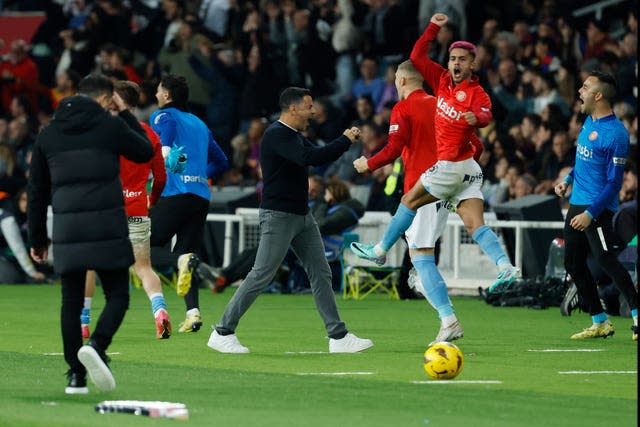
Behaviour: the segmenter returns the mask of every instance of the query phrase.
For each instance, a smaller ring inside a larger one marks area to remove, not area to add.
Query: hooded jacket
[[[153,149],[142,128],[132,114],[125,110],[116,117],[105,111],[97,102],[86,96],[80,95],[63,99],[54,112],[53,120],[38,136],[33,150],[28,189],[28,225],[31,244],[36,248],[46,247],[48,243],[46,227],[47,205],[51,204],[53,212],[53,230],[52,235],[54,266],[55,272],[62,273],[92,269],[112,270],[128,267],[135,261],[129,237],[119,172],[119,155],[136,162],[146,162],[152,158]]]

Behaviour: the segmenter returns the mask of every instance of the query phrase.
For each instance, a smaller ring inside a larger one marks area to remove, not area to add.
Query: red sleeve
[[[414,45],[410,55],[410,59],[415,68],[418,70],[436,96],[438,90],[439,82],[442,74],[448,71],[439,64],[431,60],[428,55],[430,42],[435,39],[441,27],[436,24],[430,23],[424,32]]]
[[[409,121],[403,113],[401,106],[402,102],[394,106],[391,113],[388,140],[387,144],[375,155],[368,160],[367,164],[370,170],[373,171],[387,164],[391,163],[400,156],[405,146],[410,139],[409,134],[410,126]]]
[[[144,127],[152,145],[154,153],[151,162],[151,170],[153,174],[153,183],[150,198],[150,206],[153,206],[158,200],[161,194],[167,179],[165,167],[161,149],[162,149],[159,137],[146,123]]]
[[[475,114],[478,122],[474,127],[481,128],[487,126],[491,121],[493,119],[491,110],[492,106],[491,101],[489,97],[485,91],[480,87],[478,87],[477,94],[477,99],[473,102],[471,111]]]
[[[484,149],[483,143],[482,142],[475,132],[472,132],[470,136],[470,141],[472,144],[474,148],[474,153],[473,157],[476,162],[478,162],[482,153]]]

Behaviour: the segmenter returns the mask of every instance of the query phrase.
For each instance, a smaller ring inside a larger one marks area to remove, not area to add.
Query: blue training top
[[[161,195],[163,197],[191,193],[210,201],[210,192],[208,184],[208,177],[214,178],[229,168],[228,159],[215,140],[207,126],[196,116],[173,107],[159,109],[150,116],[150,124],[153,130],[159,135],[162,146],[173,147],[184,147],[183,151],[187,156],[186,167],[182,173],[174,173],[167,170],[167,180]]]
[[[625,165],[630,143],[628,133],[621,121],[612,114],[594,121],[591,116],[587,117],[577,140],[578,144],[574,169],[570,173],[564,180],[568,183],[574,182],[570,198],[570,205],[588,205],[587,212],[595,219],[606,209],[616,212],[618,207],[618,194],[621,188]]]

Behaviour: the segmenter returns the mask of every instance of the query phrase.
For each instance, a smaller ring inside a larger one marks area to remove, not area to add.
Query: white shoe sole
[[[88,394],[88,388],[86,387],[66,387],[65,390],[65,394],[75,395],[76,394]]]
[[[355,353],[363,351],[373,347],[373,342],[369,340],[369,342],[365,342],[360,345],[361,346],[354,347],[347,349],[329,349],[330,354],[331,353]]]
[[[97,388],[103,391],[110,391],[114,390],[116,385],[114,377],[106,364],[102,360],[94,348],[88,345],[84,345],[78,352],[78,358],[85,368],[91,380]]]
[[[211,335],[208,341],[207,346],[212,349],[219,352],[229,354],[245,354],[250,352],[248,348],[244,347],[235,349],[230,349],[226,347],[217,344],[215,339],[221,336],[217,335],[214,330]]]

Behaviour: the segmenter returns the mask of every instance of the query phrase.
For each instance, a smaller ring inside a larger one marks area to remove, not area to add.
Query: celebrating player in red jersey
[[[429,43],[434,39],[440,29],[448,20],[446,15],[438,13],[433,16],[430,24],[414,46],[410,58],[415,67],[434,91],[437,101],[434,122],[438,161],[421,176],[419,181],[403,197],[397,211],[385,232],[381,242],[375,245],[352,243],[351,248],[356,255],[381,265],[386,262],[386,253],[411,224],[418,208],[427,204],[441,200],[452,204],[463,221],[467,231],[483,250],[499,267],[498,279],[489,288],[490,293],[500,286],[507,287],[517,278],[519,272],[510,262],[493,231],[483,223],[483,197],[480,190],[483,178],[480,167],[473,158],[474,149],[469,139],[477,127],[485,127],[492,119],[490,99],[473,74],[476,50],[474,45],[465,41],[458,41],[450,44],[448,70],[428,58]]]
[[[363,156],[354,161],[354,167],[361,173],[371,170],[375,170],[393,161],[401,155],[405,171],[404,192],[409,192],[425,170],[434,165],[438,160],[433,116],[436,112],[436,98],[426,93],[422,88],[423,78],[410,61],[405,61],[398,66],[395,78],[395,84],[400,100],[392,109],[389,130],[389,141],[385,147],[368,160]],[[421,279],[415,285],[437,311],[441,320],[441,327],[435,341],[451,341],[462,337],[463,330],[454,312],[444,280],[439,272],[435,261],[434,250],[436,242],[445,228],[449,211],[446,202],[428,204],[417,209],[417,214],[406,234],[412,260]],[[482,150],[482,143],[473,132],[471,136],[477,146],[474,157],[478,158]],[[410,287],[414,281],[414,272],[411,271]]]
[[[156,325],[156,339],[169,339],[171,332],[171,325],[159,277],[152,268],[150,257],[150,233],[151,225],[149,217],[149,206],[153,206],[160,196],[166,181],[166,172],[162,155],[160,139],[150,126],[141,122],[154,150],[154,156],[150,162],[142,164],[137,164],[120,157],[120,174],[129,226],[129,236],[134,250],[135,260],[134,269],[141,281],[144,289],[150,299],[152,311]],[[140,90],[137,84],[129,81],[119,81],[114,84],[115,90],[130,108],[136,105],[138,101]],[[153,175],[153,183],[150,198],[146,189],[150,171]]]

